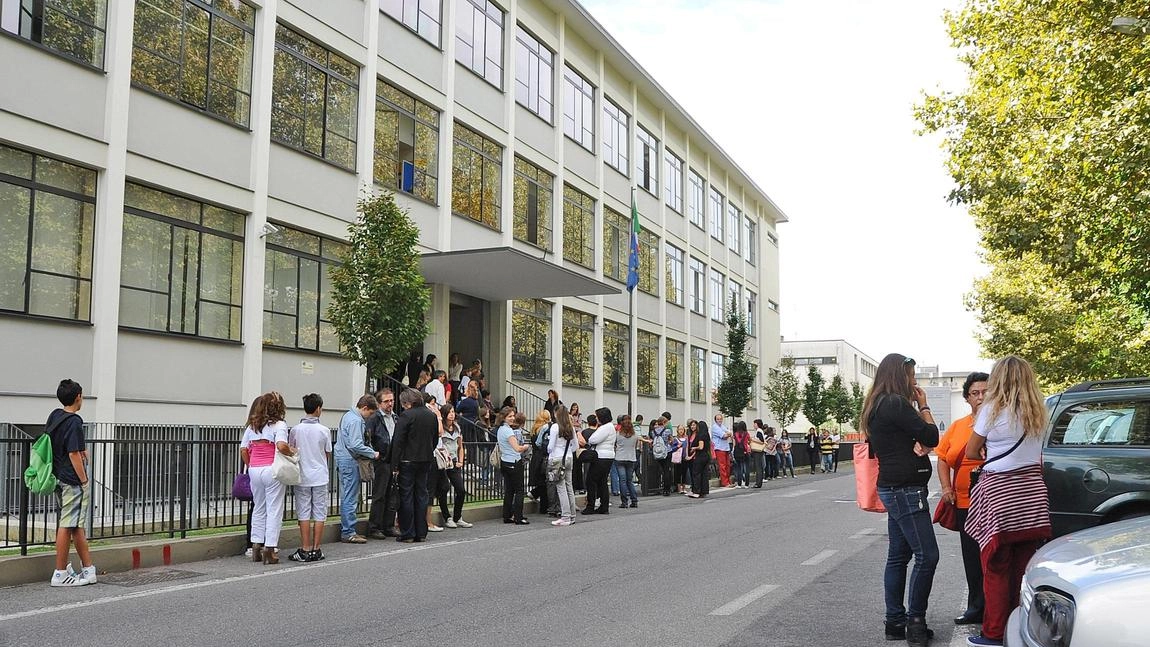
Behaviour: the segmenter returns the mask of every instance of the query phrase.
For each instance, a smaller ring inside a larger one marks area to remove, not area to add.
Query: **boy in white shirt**
[[[319,422],[324,400],[317,394],[313,393],[302,397],[306,416],[290,431],[289,444],[296,451],[300,460],[301,480],[294,488],[294,495],[302,547],[288,557],[293,561],[302,562],[318,561],[325,558],[320,547],[328,509],[329,466],[332,450],[331,430]]]

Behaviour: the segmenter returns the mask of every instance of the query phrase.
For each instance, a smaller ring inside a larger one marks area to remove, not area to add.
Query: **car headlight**
[[[1027,620],[1028,633],[1035,642],[1042,647],[1069,647],[1075,618],[1075,604],[1073,599],[1054,590],[1042,589],[1034,593]]]

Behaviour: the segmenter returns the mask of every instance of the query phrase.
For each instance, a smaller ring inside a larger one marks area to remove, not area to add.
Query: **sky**
[[[958,9],[960,0],[579,0],[606,29],[786,213],[790,221],[779,225],[781,334],[785,340],[845,339],[876,359],[894,351],[953,372],[989,368],[975,338],[977,320],[963,305],[974,279],[987,271],[979,258],[977,230],[965,210],[946,201],[953,187],[938,136],[921,136],[912,110],[924,91],[962,90],[966,78],[941,20],[945,9]]]

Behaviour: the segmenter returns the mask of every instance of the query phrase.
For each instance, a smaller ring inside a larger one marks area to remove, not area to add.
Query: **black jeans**
[[[597,511],[605,513],[609,510],[610,501],[609,473],[614,460],[610,458],[598,458],[590,463],[587,479],[588,491],[586,505],[588,509],[597,509]]]
[[[662,486],[662,493],[667,494],[671,493],[672,481],[672,470],[670,456],[663,459],[657,459],[656,463],[660,477],[660,482]]]
[[[693,479],[692,492],[701,496],[704,496],[709,493],[709,482],[710,478],[709,469],[709,456],[695,457],[691,467]]]
[[[368,521],[368,533],[377,531],[392,532],[395,524],[396,510],[390,506],[389,486],[394,487],[391,482],[392,476],[390,465],[386,461],[376,460],[374,464],[374,478],[371,490],[371,506]]]
[[[812,474],[814,474],[819,467],[821,459],[820,456],[820,450],[817,448],[810,448],[808,445],[807,451]]]
[[[756,475],[755,488],[761,488],[764,480],[765,460],[765,452],[752,452],[751,455]]]
[[[985,601],[983,585],[983,576],[980,549],[978,543],[963,530],[960,533],[960,543],[966,579],[969,591],[966,611],[973,615],[982,616],[985,608]],[[959,527],[964,529],[969,509],[957,508],[957,516]]]
[[[513,463],[501,462],[500,469],[503,479],[504,488],[503,507],[503,521],[523,519],[524,480],[523,476],[524,462],[520,460]]]
[[[465,499],[467,494],[460,468],[453,468],[446,470],[438,470],[438,479],[436,493],[439,506],[445,522],[449,519],[459,521],[461,517]],[[449,516],[448,512],[447,497],[449,489],[454,489],[453,508],[454,516]]]
[[[777,455],[773,452],[765,455],[766,465],[766,474],[768,479],[773,479],[778,477],[778,468]]]
[[[426,461],[402,461],[399,468],[400,505],[399,518],[401,532],[400,537],[406,539],[425,539],[428,533],[426,515],[429,500],[427,486],[431,463]]]

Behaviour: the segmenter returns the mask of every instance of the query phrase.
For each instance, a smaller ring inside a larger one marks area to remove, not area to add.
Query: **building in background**
[[[866,391],[873,382],[878,361],[845,340],[782,340],[781,345],[780,356],[793,358],[795,365],[795,371],[800,381],[800,391],[808,382],[807,377],[810,366],[817,366],[828,387],[835,375],[840,375],[846,388],[850,391],[852,383],[857,383]],[[805,435],[812,425],[800,410],[794,423],[786,428],[791,435]],[[847,422],[840,427],[843,434],[855,431]],[[832,420],[823,425],[824,428],[836,429],[840,426]]]
[[[253,396],[274,388],[294,407],[303,393],[322,392],[333,411],[352,402],[365,383],[364,371],[343,358],[327,315],[328,269],[339,260],[358,199],[370,191],[392,190],[421,230],[422,270],[433,289],[425,353],[482,358],[496,396],[517,383],[538,394],[557,387],[565,401],[624,408],[632,397],[640,414],[669,410],[679,420],[710,415],[709,392],[721,378],[725,360],[725,310],[732,297],[749,320],[760,384],[779,356],[778,224],[787,218],[760,188],[576,1],[512,0],[194,0],[91,3],[0,1],[0,332],[8,368],[0,378],[0,422],[39,423],[54,405],[54,385],[66,375],[85,385],[85,418],[97,422],[239,424]],[[627,261],[633,191],[641,225],[641,269],[634,330],[628,326]]]

